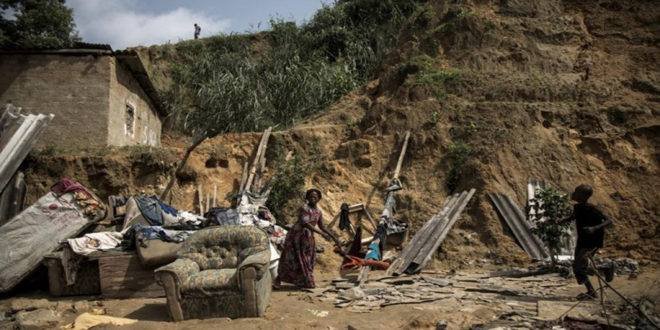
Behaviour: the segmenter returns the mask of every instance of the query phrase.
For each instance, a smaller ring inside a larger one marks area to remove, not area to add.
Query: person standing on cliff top
[[[194,23],[194,39],[198,39],[201,32],[201,27],[196,23]]]
[[[608,218],[595,206],[587,201],[593,194],[593,188],[585,183],[576,187],[574,191],[571,195],[571,199],[577,203],[574,206],[573,213],[566,221],[574,220],[577,231],[577,240],[574,257],[573,270],[578,284],[584,284],[588,292],[580,294],[577,298],[582,300],[596,298],[597,294],[588,277],[591,270],[589,267],[589,261],[603,245],[604,239],[604,229],[612,224],[612,221]],[[614,273],[614,269],[611,264],[605,271],[605,277],[608,282],[612,280]]]

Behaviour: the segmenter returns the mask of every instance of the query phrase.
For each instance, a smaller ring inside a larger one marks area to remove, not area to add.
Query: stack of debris
[[[0,228],[0,234],[3,238],[0,242],[0,250],[4,254],[0,260],[0,292],[5,292],[11,289],[34,270],[42,261],[45,255],[56,249],[61,241],[80,234],[83,230],[93,223],[105,217],[105,207],[95,195],[81,185],[68,181],[62,181],[52,187],[51,191]]]
[[[18,108],[8,103],[0,116],[0,225],[5,223],[23,209],[25,200],[26,188],[22,173],[18,172],[19,167],[36,142],[39,136],[44,130],[54,116],[41,114],[35,115],[31,114],[25,115],[21,114],[21,108]]]
[[[444,203],[440,212],[432,217],[416,234],[404,249],[397,260],[392,264],[388,270],[388,274],[414,274],[420,272],[430,260],[435,252],[444,240],[452,227],[459,217],[465,207],[475,193],[475,188],[469,191],[465,191],[450,196]]]
[[[353,311],[369,311],[393,305],[423,303],[435,301],[455,296],[455,291],[451,289],[452,282],[445,280],[428,276],[416,276],[403,279],[391,277],[386,277],[370,281],[361,287],[356,286],[344,279],[333,280],[331,286],[317,291],[318,295],[322,300],[331,301],[339,308],[349,307]]]
[[[522,211],[509,196],[499,193],[489,193],[488,195],[491,201],[495,206],[498,213],[504,220],[511,230],[514,236],[528,255],[536,260],[543,260],[549,256],[544,244],[532,231],[530,224],[525,217]]]
[[[487,274],[463,273],[454,273],[444,274],[440,277],[432,272],[420,275],[386,276],[369,280],[361,286],[344,279],[335,279],[327,287],[310,290],[314,296],[323,301],[331,302],[338,308],[346,308],[350,311],[357,312],[366,312],[394,305],[429,303],[446,299],[464,302],[472,301],[478,303],[504,303],[511,306],[516,306],[518,313],[536,317],[537,307],[537,302],[544,303],[549,300],[573,300],[573,296],[562,296],[562,289],[566,284],[566,279],[553,275],[541,275],[537,277],[519,278],[504,278]]]
[[[527,213],[526,215],[510,196],[500,193],[489,193],[488,195],[498,214],[502,218],[513,234],[518,243],[529,256],[535,260],[546,260],[549,256],[548,250],[544,243],[532,232],[537,223],[545,221],[544,213],[545,213],[543,202],[537,197],[540,190],[546,187],[545,181],[530,179],[527,186]],[[559,260],[571,260],[576,240],[576,231],[573,225],[568,236],[562,240]]]
[[[0,235],[4,238],[0,244],[0,292],[11,290],[43,262],[48,268],[50,293],[54,295],[97,295],[112,298],[164,296],[164,290],[154,282],[153,269],[176,260],[176,254],[183,242],[197,230],[210,226],[235,225],[255,225],[267,231],[271,239],[272,271],[276,272],[278,253],[276,246],[284,240],[286,231],[275,224],[275,219],[264,205],[270,189],[264,181],[265,153],[271,129],[267,129],[259,145],[250,172],[245,171],[239,193],[238,205],[235,209],[212,208],[209,194],[203,216],[175,209],[155,196],[110,196],[108,209],[92,191],[77,182],[65,178],[52,187],[51,191],[0,228]],[[5,184],[27,153],[37,135],[51,117],[44,116],[21,116],[12,108],[3,114],[1,125],[2,156],[8,156],[0,161],[0,183]],[[12,120],[21,124],[18,128],[11,125]]]

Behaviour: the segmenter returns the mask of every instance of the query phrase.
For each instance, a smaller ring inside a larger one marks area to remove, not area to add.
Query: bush
[[[445,183],[448,190],[453,193],[457,187],[463,173],[463,168],[469,157],[472,155],[473,151],[471,146],[462,142],[458,142],[450,145],[446,158],[449,160],[450,166],[449,172],[447,174]]]
[[[437,67],[438,65],[434,59],[427,55],[419,55],[413,57],[408,61],[398,66],[397,71],[397,75],[405,79],[405,83],[409,86],[423,86],[429,89],[438,100],[443,99],[446,95],[446,90],[447,84],[455,82],[459,80],[460,76],[459,72],[455,70],[441,69]],[[413,77],[408,78],[409,75]]]
[[[567,195],[562,193],[551,187],[537,190],[536,196],[536,203],[542,205],[543,213],[539,220],[534,225],[533,232],[546,244],[550,251],[551,259],[554,264],[559,253],[562,240],[569,234],[570,226],[570,222],[563,221],[571,214],[570,202]]]
[[[172,88],[164,94],[174,115],[173,122],[184,131],[202,133],[209,136],[229,131],[256,131],[272,125],[289,126],[300,119],[320,111],[373,76],[387,53],[395,44],[398,31],[403,23],[417,8],[416,2],[397,0],[355,0],[339,1],[332,7],[325,7],[318,11],[311,21],[301,26],[281,20],[271,20],[271,29],[261,37],[244,35],[217,36],[197,41],[183,42],[177,45],[178,62],[172,66]],[[267,44],[257,51],[251,48],[256,41]]]

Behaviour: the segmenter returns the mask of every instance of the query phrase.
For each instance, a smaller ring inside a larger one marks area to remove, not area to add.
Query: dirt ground
[[[498,277],[486,278],[490,272],[501,269],[494,266],[484,266],[478,269],[464,270],[452,273],[447,271],[430,271],[422,275],[449,280],[454,293],[434,302],[391,306],[368,312],[358,311],[347,308],[335,308],[333,301],[324,301],[314,292],[285,289],[273,292],[264,318],[189,320],[177,323],[169,321],[165,298],[139,299],[118,299],[104,300],[97,297],[82,297],[62,299],[53,299],[36,292],[1,300],[0,305],[6,311],[16,308],[32,309],[36,308],[56,310],[60,316],[58,327],[73,322],[77,316],[86,311],[138,320],[133,324],[120,327],[124,329],[201,329],[221,327],[225,329],[379,329],[385,328],[420,329],[434,329],[439,322],[445,321],[449,329],[466,329],[481,325],[487,329],[503,326],[516,326],[524,328],[536,328],[552,324],[538,322],[553,320],[575,304],[575,296],[584,289],[571,280],[552,274],[515,279]],[[645,298],[654,303],[660,301],[660,266],[649,265],[635,278],[617,276],[611,285],[633,301]],[[623,301],[607,290],[608,315],[614,323],[634,325],[630,314],[620,313]],[[584,302],[569,315],[577,318],[606,321],[597,302]],[[319,273],[320,279],[316,285],[320,288],[327,287],[338,274],[331,272]],[[510,291],[524,293],[520,295],[490,293],[479,291],[484,286],[505,288]],[[0,328],[13,328],[13,324],[5,320]],[[377,272],[372,272],[370,278],[375,280],[380,276]],[[96,328],[118,328],[115,326],[103,325]],[[660,313],[660,305],[655,304],[655,313]],[[73,304],[74,308],[64,308]]]

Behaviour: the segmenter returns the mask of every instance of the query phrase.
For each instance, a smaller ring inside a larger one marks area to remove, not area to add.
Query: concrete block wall
[[[110,76],[110,61],[115,59],[109,56],[79,55],[21,54],[0,54],[0,106],[10,102],[17,106],[22,107],[24,112],[35,113],[53,113],[55,117],[37,143],[37,147],[51,147],[65,149],[75,149],[106,146],[108,133],[108,115],[109,99],[108,95]]]
[[[138,83],[124,66],[113,57],[110,62],[109,116],[108,119],[108,127],[109,131],[107,143],[112,146],[143,145],[156,146],[160,145],[162,122],[152,103]],[[127,115],[126,110],[128,104],[134,109],[133,118],[133,128],[131,133],[127,129]]]

